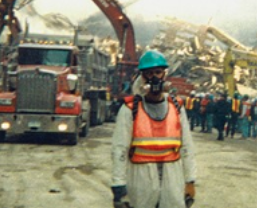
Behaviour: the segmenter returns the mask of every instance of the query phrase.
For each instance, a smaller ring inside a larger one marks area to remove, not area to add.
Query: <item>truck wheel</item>
[[[0,142],[4,142],[5,141],[6,133],[5,131],[0,131]]]
[[[68,142],[69,145],[76,145],[78,141],[78,137],[79,138],[77,131],[76,133],[69,133],[66,135]]]
[[[79,135],[81,137],[86,137],[89,131],[90,123],[88,122],[87,124],[82,127],[80,132]]]

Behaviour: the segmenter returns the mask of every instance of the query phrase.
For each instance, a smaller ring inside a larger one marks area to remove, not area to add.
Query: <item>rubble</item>
[[[156,36],[148,47],[151,49],[157,49],[164,53],[173,69],[170,69],[169,76],[175,76],[187,78],[187,80],[195,85],[197,91],[202,92],[215,92],[224,91],[225,87],[223,79],[224,67],[224,58],[228,49],[235,47],[236,48],[248,52],[249,48],[239,43],[239,42],[215,27],[203,25],[197,25],[173,18],[166,18],[163,20],[165,28]],[[243,94],[246,93],[252,96],[257,96],[257,84],[257,78],[252,66],[249,70],[249,68],[235,65],[234,70],[234,77],[236,81],[236,87],[239,92]],[[256,54],[256,61],[257,59],[257,52]]]

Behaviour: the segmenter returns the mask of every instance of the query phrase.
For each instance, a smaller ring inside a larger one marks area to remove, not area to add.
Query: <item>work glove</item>
[[[127,189],[125,185],[123,186],[117,186],[111,187],[114,197],[114,202],[120,202],[122,197],[126,196],[127,194]]]
[[[115,187],[111,187],[114,197],[113,202],[114,200],[114,208],[133,208],[131,207],[130,206],[129,201],[127,195],[127,191],[126,186],[117,186]]]
[[[195,191],[194,182],[188,182],[190,183],[186,183],[185,190],[185,200],[186,208],[190,208],[194,202]]]
[[[188,195],[193,198],[194,198],[195,194],[195,189],[194,182],[188,182],[190,183],[186,183],[185,188],[185,195],[187,196]]]

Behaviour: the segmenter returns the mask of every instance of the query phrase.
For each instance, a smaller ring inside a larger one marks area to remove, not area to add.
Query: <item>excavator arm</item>
[[[109,84],[112,96],[120,99],[125,96],[131,93],[131,85],[133,81],[135,74],[135,70],[138,64],[138,59],[136,51],[134,30],[131,22],[122,9],[121,5],[115,0],[92,0],[100,9],[110,21],[115,31],[120,44],[120,48],[117,61],[117,65],[114,69],[109,71],[109,76],[112,80]]]
[[[5,26],[8,26],[9,30],[11,34],[11,39],[9,44],[12,44],[13,42],[17,42],[19,33],[21,32],[21,28],[18,19],[15,17],[14,12],[14,8],[16,1],[17,0],[0,0],[0,38],[1,36]]]
[[[100,9],[106,16],[108,18],[112,25],[116,33],[117,37],[119,41],[121,50],[120,53],[122,56],[121,61],[126,63],[127,64],[137,65],[137,56],[135,46],[135,39],[134,30],[130,20],[129,19],[126,15],[127,14],[123,13],[121,5],[115,0],[92,0]]]
[[[135,38],[133,27],[129,19],[123,11],[119,3],[115,0],[92,0],[100,9],[106,16],[112,24],[118,38],[120,45],[121,50],[120,53],[122,57],[121,59],[121,63],[124,62],[127,64],[137,65],[137,56],[135,46]],[[11,33],[12,39],[16,39],[21,31],[21,28],[18,19],[14,15],[14,7],[17,0],[0,0],[0,37],[3,31],[4,26],[8,26]]]

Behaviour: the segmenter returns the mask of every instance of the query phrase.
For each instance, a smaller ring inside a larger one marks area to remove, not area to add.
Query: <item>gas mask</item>
[[[162,92],[163,90],[163,88],[164,82],[162,78],[161,79],[155,76],[154,76],[150,79],[147,78],[147,80],[148,81],[145,83],[150,85],[150,91],[151,93],[156,95]]]
[[[160,79],[156,77],[150,78],[152,79],[147,79],[145,76],[142,80],[142,78],[140,75],[135,81],[133,85],[133,94],[139,94],[142,96],[144,96],[150,92],[156,94],[163,92],[167,92],[168,94],[172,88],[172,83],[168,81],[164,81],[163,78]]]

